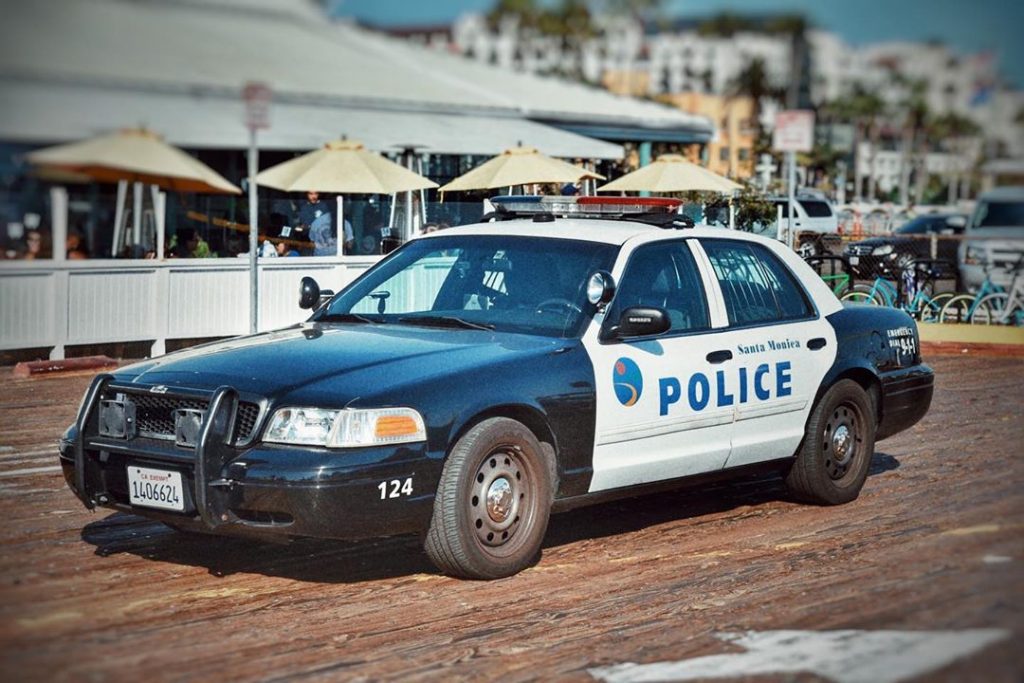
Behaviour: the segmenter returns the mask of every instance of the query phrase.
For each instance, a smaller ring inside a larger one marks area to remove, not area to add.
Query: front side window
[[[593,310],[586,300],[586,282],[595,270],[610,270],[619,247],[595,242],[515,236],[449,235],[413,241],[354,282],[317,313],[314,319],[327,322],[333,319],[387,324],[470,327],[564,337],[577,335]]]
[[[813,315],[813,309],[792,273],[766,248],[758,244],[725,240],[704,240],[702,244],[708,256],[720,285],[731,325],[747,325],[804,318]]]
[[[612,324],[619,320],[624,310],[631,307],[655,307],[668,311],[671,326],[669,333],[706,330],[710,327],[705,294],[697,268],[688,244],[684,241],[652,243],[638,247],[631,255],[606,318]]]

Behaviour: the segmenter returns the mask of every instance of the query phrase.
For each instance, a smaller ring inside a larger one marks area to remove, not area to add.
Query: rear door
[[[713,274],[712,295],[722,302],[728,322],[728,326],[715,334],[715,346],[729,355],[716,366],[715,374],[724,378],[724,387],[715,400],[733,410],[735,422],[727,468],[792,456],[803,437],[805,424],[820,384],[835,359],[837,346],[834,329],[817,311],[812,300],[786,263],[782,249],[747,240],[704,238],[699,240],[702,255]]]

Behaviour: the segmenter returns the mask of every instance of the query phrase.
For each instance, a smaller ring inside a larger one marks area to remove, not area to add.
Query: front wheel
[[[439,569],[453,576],[476,579],[494,579],[512,575],[529,566],[538,555],[547,527],[553,495],[553,464],[532,432],[519,422],[505,418],[491,418],[476,425],[457,441],[445,463],[435,500],[432,520],[425,542],[425,551]]]
[[[828,390],[811,413],[801,447],[785,480],[787,487],[793,496],[805,502],[823,505],[834,505],[849,502],[857,498],[865,481],[874,449],[876,422],[871,400],[863,388],[855,381],[843,379]]]
[[[945,292],[923,300],[919,318],[923,322],[935,323],[940,321],[941,312],[946,304],[953,296],[953,292]]]
[[[970,324],[991,325],[1017,325],[1021,315],[1021,308],[1018,303],[1013,310],[1009,310],[1009,295],[1005,293],[994,293],[987,295],[980,299],[970,317]]]

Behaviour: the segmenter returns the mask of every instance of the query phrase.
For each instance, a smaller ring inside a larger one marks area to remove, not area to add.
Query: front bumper
[[[881,419],[876,434],[876,440],[880,440],[909,428],[922,419],[929,409],[934,390],[934,372],[926,365],[922,363],[917,365],[884,373],[881,377]]]
[[[102,437],[98,434],[97,403],[112,376],[100,375],[91,386],[78,419],[61,444],[61,466],[69,486],[87,508],[104,507],[131,512],[180,527],[216,533],[271,537],[306,536],[326,538],[354,539],[424,531],[429,524],[444,454],[428,452],[426,443],[396,446],[335,450],[254,443],[251,447],[236,448],[229,445],[237,394],[223,386],[213,394],[195,450],[177,447],[172,442],[139,438],[125,440]],[[181,512],[131,505],[126,472],[129,465],[181,472],[185,509]],[[412,493],[402,492],[395,497],[391,482],[411,480]]]

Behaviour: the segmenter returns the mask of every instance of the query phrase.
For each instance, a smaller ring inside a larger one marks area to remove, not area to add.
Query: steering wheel
[[[539,303],[536,307],[536,312],[540,313],[544,312],[544,309],[554,306],[558,306],[562,308],[567,308],[578,313],[582,313],[583,312],[581,307],[575,303],[565,298],[556,297],[547,299]]]

